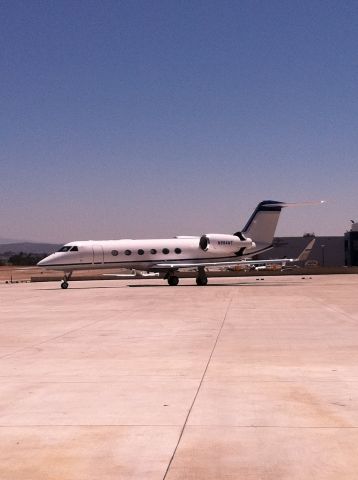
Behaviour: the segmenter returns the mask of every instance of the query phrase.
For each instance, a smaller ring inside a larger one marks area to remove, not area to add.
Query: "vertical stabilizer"
[[[280,214],[282,209],[285,205],[283,202],[269,200],[260,202],[253,213],[242,231],[245,237],[252,239],[256,244],[256,251],[263,251],[272,247],[273,238],[275,233]]]
[[[303,250],[299,256],[298,255],[297,261],[302,261],[302,262],[306,261],[311,253],[316,240],[315,238],[311,240]]]

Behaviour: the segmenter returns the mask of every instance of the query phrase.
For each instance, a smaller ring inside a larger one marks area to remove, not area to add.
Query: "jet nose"
[[[48,265],[49,260],[50,256],[49,256],[47,257],[46,257],[38,262],[37,265],[38,266],[44,266]]]

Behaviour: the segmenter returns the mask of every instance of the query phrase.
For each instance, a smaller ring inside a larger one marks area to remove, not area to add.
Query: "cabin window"
[[[74,251],[78,251],[78,247],[77,246],[73,246],[70,251],[73,252]]]
[[[131,255],[132,251],[131,253],[131,250],[125,250],[124,254],[128,256]]]
[[[69,246],[65,246],[61,247],[58,251],[59,252],[67,252],[72,248]]]
[[[169,253],[169,249],[167,248],[163,248],[162,250],[163,254],[168,254]]]
[[[117,256],[119,252],[116,250],[112,250],[111,253],[113,256]]]
[[[157,250],[155,249],[151,249],[150,252],[152,254],[156,254],[157,252]]]
[[[182,250],[179,248],[175,248],[175,253],[177,254],[181,254]]]
[[[143,255],[144,254],[144,250],[142,249],[140,249],[137,251],[138,255]]]

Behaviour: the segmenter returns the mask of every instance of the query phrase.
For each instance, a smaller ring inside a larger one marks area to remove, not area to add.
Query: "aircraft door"
[[[93,253],[93,264],[103,264],[104,260],[104,256],[103,247],[99,245],[94,245],[93,247],[92,245]]]

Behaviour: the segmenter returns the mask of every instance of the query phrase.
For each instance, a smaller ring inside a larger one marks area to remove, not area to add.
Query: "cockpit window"
[[[76,251],[78,251],[78,247],[77,246],[73,246],[71,249],[71,252]]]
[[[69,246],[65,246],[61,247],[58,251],[59,252],[67,252],[72,248]]]

